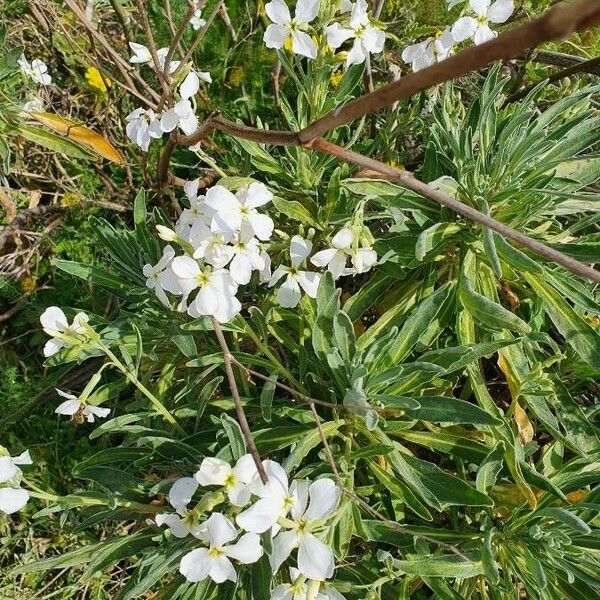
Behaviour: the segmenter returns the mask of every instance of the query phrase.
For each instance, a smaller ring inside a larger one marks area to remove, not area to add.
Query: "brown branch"
[[[544,80],[548,84],[554,83],[572,75],[583,73],[592,73],[595,71],[600,73],[600,57],[596,57],[596,58],[576,63],[567,68],[560,71],[550,76]],[[527,96],[541,82],[537,82],[520,90],[508,97],[507,102],[515,102]]]
[[[546,245],[439,191],[416,179],[410,172],[392,167],[384,163],[336,145],[321,138],[302,143],[299,139],[299,134],[291,132],[262,130],[231,122],[218,115],[213,115],[203,124],[201,134],[198,132],[180,139],[180,144],[191,145],[207,135],[213,128],[241,138],[272,145],[297,145],[326,153],[346,161],[377,172],[450,209],[457,213],[486,227],[544,257],[561,265],[581,277],[600,283],[600,272]]]
[[[235,405],[238,421],[246,442],[249,451],[253,458],[262,482],[265,484],[269,481],[263,466],[261,458],[253,438],[245,413],[238,390],[234,372],[232,368],[233,358],[226,342],[221,326],[215,317],[212,317],[213,328],[215,332],[218,342],[224,357],[224,365],[229,385]]]
[[[600,2],[590,2],[590,0],[576,0],[570,3],[556,6],[540,18],[515,28],[480,46],[474,46],[428,68],[406,76],[397,81],[384,86],[372,93],[364,95],[335,109],[299,132],[298,137],[302,143],[306,143],[337,127],[392,104],[402,98],[406,98],[435,85],[464,76],[486,66],[495,61],[517,57],[527,50],[543,43],[563,38],[576,31],[592,27],[600,22]]]

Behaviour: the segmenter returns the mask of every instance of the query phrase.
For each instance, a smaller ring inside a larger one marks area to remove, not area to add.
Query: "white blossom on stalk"
[[[221,513],[215,512],[198,528],[197,537],[208,544],[209,548],[198,548],[186,554],[181,558],[179,572],[190,582],[197,582],[205,580],[209,577],[217,584],[228,581],[237,582],[237,573],[230,559],[243,564],[249,564],[257,562],[263,554],[259,536],[254,533],[247,533],[241,536],[236,543],[230,544],[239,536],[232,523]]]
[[[171,245],[167,245],[163,250],[163,255],[155,265],[145,264],[143,268],[143,274],[147,277],[146,286],[150,289],[154,289],[156,296],[166,308],[171,308],[171,304],[166,294],[167,291],[176,295],[181,295],[181,290],[179,286],[177,278],[171,267],[175,254],[175,250]]]
[[[56,392],[62,397],[66,399],[55,409],[55,413],[70,416],[75,419],[78,414],[86,418],[89,423],[94,423],[96,417],[101,418],[105,418],[111,412],[109,408],[104,408],[89,404],[80,400],[77,396],[63,391],[55,387]]]
[[[234,248],[228,243],[232,240],[232,236],[218,232],[214,232],[202,220],[198,219],[191,225],[189,236],[189,240],[194,250],[193,257],[196,259],[202,259],[210,265],[218,269],[223,268],[230,262],[234,255]]]
[[[294,548],[298,548],[298,567],[301,573],[308,578],[321,581],[332,577],[334,569],[334,558],[332,550],[312,533],[312,529],[333,514],[337,507],[339,502],[341,491],[331,479],[319,479],[311,484],[306,480],[298,480],[293,482],[290,490],[297,501],[291,508],[290,523],[282,524],[286,530],[279,532],[273,541],[273,551],[269,558],[274,573],[290,555]]]
[[[366,0],[357,0],[352,6],[348,28],[343,27],[340,23],[334,23],[326,28],[327,43],[335,50],[348,40],[354,39],[353,45],[347,56],[346,66],[363,63],[372,54],[382,52],[385,41],[385,33],[371,23],[368,14],[368,5]]]
[[[316,298],[317,291],[320,280],[320,274],[301,269],[301,265],[305,262],[312,250],[312,243],[296,234],[291,240],[290,251],[291,266],[280,265],[274,271],[269,281],[269,287],[274,286],[282,277],[287,276],[284,282],[279,288],[277,297],[280,305],[287,308],[293,308],[298,305],[301,298],[301,289],[311,298]]]
[[[190,135],[195,132],[198,126],[198,119],[196,115],[191,101],[186,98],[182,98],[170,109],[163,114],[160,120],[160,127],[163,132],[168,133],[172,131],[178,126],[186,135]]]
[[[251,454],[246,454],[238,459],[234,467],[231,467],[227,462],[215,457],[206,457],[202,462],[199,469],[194,476],[196,481],[203,486],[219,486],[224,488],[232,505],[240,507],[247,505],[251,497],[251,492],[249,485],[255,477],[257,472],[256,466],[253,458]]]
[[[152,139],[160,139],[163,134],[160,120],[151,109],[146,110],[142,108],[138,108],[125,117],[127,122],[126,129],[127,135],[132,142],[141,148],[144,152],[148,151],[149,145]]]
[[[19,68],[24,75],[31,78],[32,80],[41,85],[52,85],[52,78],[48,72],[48,68],[45,62],[39,59],[33,59],[30,64],[29,62],[23,54],[18,61]]]
[[[208,266],[201,268],[197,261],[189,256],[185,255],[176,257],[173,261],[172,267],[185,298],[196,289],[200,288],[193,302],[189,304],[188,313],[192,317],[209,316],[214,316],[219,322],[224,323],[230,321],[241,309],[241,304],[235,296],[238,287],[226,269],[213,269]]]
[[[206,20],[201,17],[202,10],[197,8],[193,14],[190,20],[190,26],[196,31],[200,29],[206,25]]]
[[[244,530],[255,533],[263,533],[275,525],[280,517],[285,517],[292,508],[298,502],[297,489],[293,486],[289,486],[287,473],[279,463],[270,460],[266,460],[262,462],[268,481],[264,485],[257,474],[250,485],[251,491],[260,498],[251,506],[237,516],[236,523]]]
[[[248,238],[248,235],[241,232],[233,244],[233,257],[229,265],[229,271],[234,281],[240,285],[245,285],[249,283],[253,271],[261,271],[265,268],[264,260],[261,255],[261,251],[260,244],[257,238],[253,237]]]
[[[446,59],[453,54],[454,48],[454,39],[448,27],[444,31],[440,31],[436,37],[431,37],[419,43],[408,46],[402,53],[402,58],[406,63],[411,64],[412,69],[416,72],[433,65]]]
[[[86,326],[89,320],[88,314],[81,312],[76,314],[71,325],[68,321],[64,312],[59,307],[51,306],[46,309],[40,317],[40,322],[45,333],[52,337],[46,343],[43,350],[44,356],[49,357],[55,354],[63,348],[68,348],[73,346],[77,342],[77,338],[86,332]]]
[[[154,68],[154,63],[152,55],[149,49],[144,45],[134,42],[128,42],[133,54],[128,61],[134,64],[150,64]],[[165,47],[157,50],[157,56],[159,65],[161,69],[164,69],[165,60],[168,54],[169,48]],[[169,67],[170,74],[174,73],[180,65],[180,61],[171,61]]]
[[[246,189],[238,191],[235,195],[224,187],[217,185],[208,190],[205,197],[205,204],[214,210],[211,227],[215,231],[226,233],[237,233],[243,230],[253,234],[260,240],[266,241],[271,237],[274,226],[273,220],[268,216],[258,212],[257,208],[272,201],[273,195],[263,183],[253,182]]]
[[[496,37],[499,34],[490,28],[489,23],[499,24],[506,22],[514,11],[514,4],[513,0],[497,0],[492,3],[492,0],[469,0],[470,7],[476,16],[465,16],[459,19],[452,27],[452,34],[456,42],[461,42],[472,37],[475,44],[479,45],[489,41]]]
[[[170,489],[168,496],[169,503],[176,511],[176,513],[170,513],[158,514],[155,518],[156,523],[160,526],[167,525],[174,536],[178,538],[185,538],[188,534],[197,535],[199,526],[196,522],[196,517],[194,513],[187,508],[192,498],[198,487],[198,484],[194,478],[188,477],[183,477],[174,482]]]
[[[317,252],[311,259],[311,263],[318,267],[326,267],[332,274],[335,280],[341,276],[366,272],[372,268],[377,262],[377,253],[371,248],[355,248],[354,232],[349,226],[341,230],[333,237],[331,242],[332,248]],[[347,257],[351,257],[352,268],[346,268]]]
[[[295,10],[294,18],[292,18],[287,4],[282,0],[273,0],[265,5],[265,10],[267,15],[273,23],[268,26],[264,34],[264,42],[268,48],[281,49],[290,40],[293,53],[310,58],[315,60],[317,53],[317,46],[309,34],[305,31],[318,14],[320,5],[319,0],[298,0]]]
[[[7,514],[11,514],[20,510],[26,505],[30,497],[28,491],[20,487],[22,476],[22,472],[18,465],[28,465],[33,464],[28,450],[19,455],[12,458],[10,455],[0,455],[0,512]],[[5,451],[1,446],[0,453]]]

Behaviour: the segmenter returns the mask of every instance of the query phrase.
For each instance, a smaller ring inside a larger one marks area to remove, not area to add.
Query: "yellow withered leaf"
[[[518,429],[519,435],[524,444],[532,441],[534,436],[534,428],[525,411],[520,405],[518,401],[514,405],[514,418]]]
[[[120,165],[125,164],[124,158],[112,144],[101,135],[75,121],[57,115],[44,112],[33,112],[29,115],[43,125],[79,144],[88,148],[100,156]]]

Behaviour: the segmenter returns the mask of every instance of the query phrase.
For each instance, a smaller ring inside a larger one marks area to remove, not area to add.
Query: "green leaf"
[[[417,240],[415,248],[415,258],[419,261],[423,261],[427,255],[434,251],[439,251],[444,247],[446,240],[453,236],[463,228],[455,223],[437,223],[432,226],[422,231]]]
[[[232,453],[235,460],[246,454],[246,443],[240,426],[237,421],[225,413],[221,414],[221,423],[229,440]]]
[[[516,315],[497,303],[482,295],[475,291],[467,279],[463,278],[461,281],[459,297],[464,307],[473,317],[478,322],[485,327],[495,330],[507,330],[525,334],[531,332],[531,327]]]
[[[53,259],[52,264],[61,270],[91,283],[107,288],[120,295],[130,288],[128,284],[119,278],[109,273],[104,269],[72,261],[57,259]]]
[[[19,135],[27,140],[44,147],[52,151],[64,154],[73,158],[91,160],[91,155],[86,152],[77,145],[66,138],[55,134],[38,127],[21,124],[16,129]]]
[[[276,387],[277,375],[277,370],[269,376],[272,381],[266,381],[260,395],[260,403],[263,419],[267,422],[271,422],[271,414],[272,404]]]
[[[544,518],[556,521],[559,521],[571,529],[588,536],[592,531],[588,524],[576,515],[568,510],[557,507],[546,507],[536,512],[533,516],[536,518]]]
[[[503,456],[505,452],[505,448],[504,444],[501,440],[489,453],[481,464],[477,472],[476,479],[476,488],[483,493],[488,493],[496,483],[497,478],[503,466]]]
[[[408,416],[417,419],[425,421],[442,423],[443,422],[479,425],[497,425],[502,422],[473,403],[467,402],[453,397],[439,396],[420,396],[414,399],[420,404],[419,408],[406,410]]]
[[[333,318],[333,331],[335,344],[343,360],[348,364],[353,358],[356,350],[354,329],[351,321],[347,314],[341,311],[338,311]]]
[[[472,555],[464,557],[453,555],[443,555],[407,560],[394,560],[393,563],[394,568],[405,574],[414,575],[421,577],[431,577],[450,578],[467,579],[484,574],[484,568],[480,557],[476,555]]]
[[[560,333],[579,356],[595,368],[600,370],[600,335],[587,322],[582,319],[557,291],[541,279],[531,273],[524,273],[525,278],[539,296],[544,300],[543,307]]]
[[[308,209],[298,202],[296,201],[285,200],[276,196],[273,199],[273,204],[277,210],[287,217],[294,221],[297,221],[305,225],[321,229],[321,228],[311,214]]]

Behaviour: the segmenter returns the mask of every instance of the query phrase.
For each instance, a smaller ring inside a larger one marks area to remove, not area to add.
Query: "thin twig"
[[[583,73],[593,73],[595,70],[600,69],[600,56],[592,59],[575,64],[552,75],[545,79],[544,81],[548,84],[554,83],[572,75]],[[515,102],[527,96],[541,82],[537,82],[520,90],[508,97],[507,102]]]
[[[298,137],[302,143],[308,142],[339,126],[357,119],[369,113],[377,111],[403,98],[409,97],[432,86],[467,75],[486,66],[495,61],[517,57],[527,50],[544,43],[565,37],[576,31],[593,27],[600,22],[600,2],[591,2],[587,0],[577,0],[570,3],[556,6],[540,18],[515,28],[484,44],[472,47],[426,69],[408,75],[395,82],[386,85],[370,94],[366,94],[335,109],[299,132]]]
[[[221,326],[215,317],[212,317],[213,328],[215,332],[219,345],[224,356],[224,365],[229,385],[235,405],[239,424],[243,434],[249,451],[253,458],[261,479],[264,484],[268,483],[268,478],[262,463],[260,455],[254,441],[245,413],[241,400],[232,366],[233,362],[233,358],[226,342]]]
[[[539,63],[561,67],[568,67],[588,62],[586,58],[581,57],[564,53],[545,51],[539,51],[532,56],[531,60]],[[600,66],[590,67],[588,63],[587,67],[587,71],[589,74],[600,75]]]
[[[194,41],[183,57],[180,64],[173,74],[175,77],[178,73],[190,59],[203,38],[219,11],[225,0],[218,0],[215,6],[207,18],[205,24],[197,35]]]

